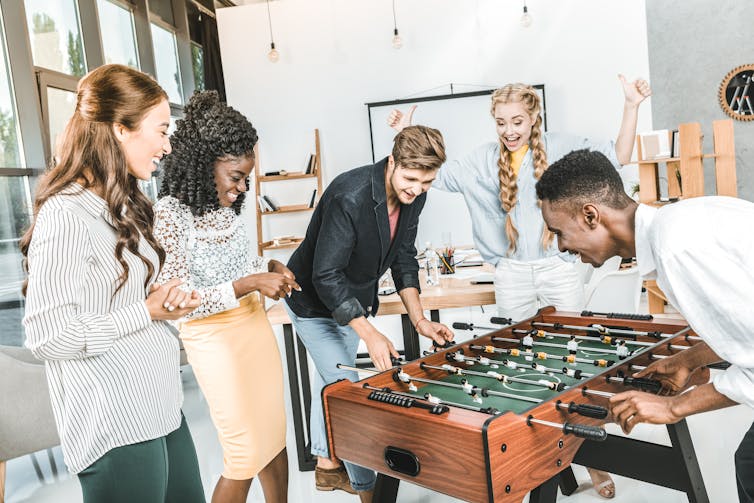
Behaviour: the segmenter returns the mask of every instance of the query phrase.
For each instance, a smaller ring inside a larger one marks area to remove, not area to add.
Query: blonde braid
[[[517,201],[517,191],[518,193],[517,180],[511,162],[511,154],[505,147],[501,139],[500,142],[500,156],[498,160],[498,175],[500,183],[500,188],[499,197],[502,209],[506,212],[505,231],[509,242],[508,253],[514,253],[516,249],[516,245],[518,237],[518,232],[512,218],[511,212]]]
[[[530,141],[530,145],[534,167],[534,176],[538,181],[544,172],[548,167],[547,158],[542,139],[541,125],[542,120],[539,115],[533,126]],[[541,243],[543,250],[547,250],[551,245],[554,239],[553,233],[545,226],[543,229]],[[541,206],[541,201],[537,203]]]

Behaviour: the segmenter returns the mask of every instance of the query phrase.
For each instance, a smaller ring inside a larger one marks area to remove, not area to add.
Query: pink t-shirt
[[[396,233],[399,218],[401,205],[400,207],[400,203],[393,212],[388,214],[390,230],[390,235],[391,243],[394,238]]]

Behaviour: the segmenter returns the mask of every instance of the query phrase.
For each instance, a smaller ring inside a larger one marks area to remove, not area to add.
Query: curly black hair
[[[165,157],[163,164],[164,171],[159,196],[172,196],[190,208],[193,215],[200,216],[220,207],[214,176],[215,162],[227,157],[246,157],[253,156],[253,149],[258,139],[256,130],[244,115],[220,100],[217,91],[195,92],[184,109],[184,117],[178,120],[176,129],[171,137],[172,153]],[[241,193],[232,206],[236,214],[240,213],[246,195]]]
[[[598,202],[614,209],[624,209],[632,201],[625,192],[621,178],[614,166],[604,154],[586,149],[581,149],[570,153],[554,163],[545,171],[536,185],[537,197],[542,200],[547,200],[553,203],[561,203],[573,206],[578,206],[590,202]]]

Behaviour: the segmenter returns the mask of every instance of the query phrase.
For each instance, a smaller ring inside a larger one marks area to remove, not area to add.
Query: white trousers
[[[533,316],[539,308],[551,305],[559,310],[570,311],[582,311],[584,304],[584,286],[573,264],[557,256],[532,261],[520,261],[501,258],[496,266],[494,285],[498,316],[509,318],[516,322]]]

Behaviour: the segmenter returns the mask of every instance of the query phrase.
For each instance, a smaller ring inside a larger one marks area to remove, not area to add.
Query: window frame
[[[51,160],[53,155],[50,134],[49,107],[47,88],[52,88],[69,92],[76,93],[79,80],[77,77],[41,67],[35,67],[42,117],[42,122],[44,126],[42,133],[44,141],[45,155],[46,159]]]
[[[139,48],[139,41],[137,36],[136,23],[136,10],[133,4],[123,0],[101,0],[120,7],[128,11],[131,16],[131,29],[136,51],[136,60],[137,69],[141,70],[141,58]],[[102,57],[103,65],[106,58],[104,48],[104,42],[100,28],[101,26],[100,20],[99,3],[97,0],[93,0],[96,8],[96,21],[99,32],[99,39],[102,46]]]

